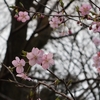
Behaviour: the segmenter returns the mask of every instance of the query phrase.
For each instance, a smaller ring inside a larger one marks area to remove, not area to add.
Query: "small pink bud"
[[[97,53],[98,57],[100,57],[100,52]]]
[[[77,24],[80,24],[80,21],[77,21]]]
[[[96,25],[96,29],[97,28],[100,26]]]
[[[89,30],[92,30],[92,27],[90,25]]]
[[[42,13],[40,16],[40,18],[44,18],[45,17]]]
[[[71,34],[72,34],[72,32],[69,28],[68,33]]]
[[[80,26],[83,26],[82,22],[81,24],[80,22]]]
[[[18,16],[19,15],[15,14],[14,18],[18,18]]]

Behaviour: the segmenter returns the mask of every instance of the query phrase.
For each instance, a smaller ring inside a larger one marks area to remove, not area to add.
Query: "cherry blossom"
[[[100,52],[98,52],[93,58],[93,66],[96,68],[99,73],[100,73]]]
[[[88,15],[90,11],[90,10],[92,7],[88,4],[83,4],[79,9],[80,12],[82,16]]]
[[[43,55],[43,59],[42,57],[43,61],[42,62],[42,67],[45,69],[47,69],[52,65],[54,64],[53,55],[54,54],[50,53],[46,55]]]
[[[14,66],[15,68],[16,66],[16,72],[18,73],[22,73],[24,70],[23,66],[25,66],[25,62],[22,58],[20,61],[19,57],[15,57],[15,60],[12,61],[12,63]]]
[[[98,51],[97,56],[100,57],[100,52],[99,53]]]
[[[51,21],[49,23],[52,28],[58,28],[58,25],[61,23],[58,17],[53,17]]]
[[[62,13],[61,11],[61,13],[57,13],[56,16],[52,17],[49,23],[52,28],[58,28],[59,25],[63,22],[64,22],[64,17],[61,17]]]
[[[91,24],[95,26],[92,28],[94,32],[100,32],[100,22],[94,22]]]
[[[29,64],[32,66],[36,64],[41,64],[42,61],[43,51],[38,49],[39,48],[33,48],[31,52],[27,53],[26,57],[29,59]]]
[[[19,73],[21,74],[17,74],[16,76],[21,78],[25,80],[30,80],[28,81],[33,80],[29,77],[28,77],[26,73]]]
[[[94,61],[93,66],[97,68],[100,67],[100,57],[97,55],[93,57],[93,63]]]
[[[97,70],[100,74],[100,67],[98,67]]]
[[[29,17],[28,12],[24,11],[25,12],[21,11],[18,13],[18,17],[16,14],[15,17],[16,17],[18,21],[25,22],[30,19],[30,15]]]
[[[93,43],[97,46],[100,45],[100,39],[98,38],[94,38],[92,39]]]

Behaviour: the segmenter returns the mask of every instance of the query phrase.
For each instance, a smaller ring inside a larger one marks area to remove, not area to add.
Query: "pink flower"
[[[93,63],[94,61],[93,65],[97,70],[100,74],[100,52],[98,52],[96,56],[93,57]]]
[[[98,73],[100,73],[100,67],[97,68]]]
[[[52,28],[58,28],[58,25],[61,23],[58,17],[53,17],[51,21],[49,23]]]
[[[44,18],[45,16],[46,15],[40,14],[40,18]]]
[[[22,73],[18,74],[16,76],[24,79],[25,80],[30,80],[28,81],[33,80],[31,78],[26,75],[28,74]]]
[[[93,63],[94,61],[93,66],[97,68],[100,67],[100,57],[97,55],[93,57]]]
[[[16,66],[16,72],[18,73],[22,73],[24,70],[23,66],[25,66],[25,62],[22,58],[20,61],[19,57],[16,57],[15,60],[12,61],[12,63],[14,66],[15,68]]]
[[[92,28],[94,32],[100,32],[100,22],[94,22],[91,24],[96,26],[93,28]]]
[[[25,12],[20,11],[18,14],[17,20],[23,22],[25,22],[30,19],[30,15],[29,17],[28,12],[24,11]]]
[[[96,66],[94,67],[99,68],[100,66],[100,52],[99,52],[96,54],[97,55],[93,57],[93,62],[94,62],[93,66]]]
[[[98,38],[94,38],[92,39],[93,43],[97,46],[100,45],[100,39]]]
[[[52,17],[49,23],[52,28],[58,28],[59,25],[63,22],[64,22],[64,17],[60,17],[62,16],[62,11],[61,13],[57,13],[56,16]]]
[[[29,54],[28,52],[26,56],[29,60],[29,64],[32,66],[36,64],[41,64],[42,61],[43,51],[38,49],[39,48],[33,48],[31,52]]]
[[[100,57],[100,52],[99,53],[98,51],[97,56]]]
[[[80,12],[82,16],[88,15],[90,11],[90,10],[92,7],[88,4],[83,4],[79,9]]]
[[[53,55],[54,54],[50,53],[46,55],[43,55],[43,59],[42,57],[43,61],[42,62],[42,67],[45,69],[47,69],[52,65],[54,64]]]

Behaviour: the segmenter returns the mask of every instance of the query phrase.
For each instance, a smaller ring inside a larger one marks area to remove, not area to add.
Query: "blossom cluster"
[[[88,4],[83,4],[79,9],[79,11],[80,15],[84,18],[82,19],[92,20],[93,21],[90,27],[90,29],[92,29],[94,33],[99,32],[100,32],[100,23],[97,16],[99,15],[92,12],[90,11],[92,7]],[[100,52],[96,52],[98,53],[94,56],[93,57],[93,65],[97,70],[100,74]],[[100,45],[100,39],[98,38],[93,38],[92,40],[95,45],[98,46]],[[88,14],[91,13],[92,14],[93,13],[95,16],[95,18],[92,18],[93,17]],[[95,22],[94,20],[95,19]]]
[[[92,8],[90,4],[82,4],[81,8],[80,6],[78,10],[77,10],[81,16],[80,17],[82,16],[83,19],[92,20],[93,20],[93,21],[90,27],[92,27],[89,29],[91,29],[95,32],[100,32],[100,21],[99,23],[98,19],[95,19],[99,17],[97,17],[93,18],[90,14],[89,16],[89,13],[94,14],[96,16],[98,16],[98,14],[96,14],[90,10],[92,9]],[[66,22],[64,15],[64,14],[62,11],[58,13],[57,12],[54,16],[53,15],[49,21],[50,27],[54,29],[59,27],[61,24]],[[30,18],[30,17],[27,11],[20,11],[16,13],[14,17],[18,20],[17,21],[25,22],[29,20]],[[42,15],[44,19],[44,15],[40,13],[39,15],[42,17]],[[38,14],[37,15],[38,17]]]
[[[17,15],[16,13],[14,17],[18,20],[17,21],[25,22],[30,19],[30,15],[29,17],[28,12],[24,11],[19,11]]]
[[[93,57],[93,65],[97,70],[100,74],[100,52],[96,52],[98,53],[94,56]],[[100,39],[98,38],[93,38],[93,40],[92,40],[95,45],[98,46],[100,45]]]
[[[38,49],[39,48],[33,48],[31,52],[28,52],[26,56],[29,62],[28,62],[30,66],[35,66],[33,65],[38,64],[42,66],[42,68],[46,69],[50,67],[49,66],[53,65],[54,63],[53,59],[51,58],[53,58],[53,54],[52,53],[46,54],[48,55],[44,54],[44,52],[43,51]],[[89,27],[90,30],[93,30],[94,33],[99,32],[100,32],[100,22],[98,18],[99,14],[97,14],[91,11],[92,8],[90,4],[82,4],[82,6],[77,9],[80,19],[80,22],[81,24],[84,19],[91,20],[92,22],[90,26]],[[51,18],[49,21],[50,27],[54,29],[58,28],[61,24],[66,22],[65,19],[64,14],[61,10],[61,12],[57,13],[53,16]],[[24,77],[27,77],[23,74],[22,73],[24,72],[24,68],[22,67],[24,67],[26,62],[25,63],[24,59],[22,59],[20,60],[17,56],[14,61],[11,63],[16,67],[16,71],[18,74],[17,76],[21,77],[21,75],[24,75]],[[15,16],[15,17],[18,21],[25,22],[30,19],[30,15],[29,17],[28,12],[24,11],[19,11]],[[93,62],[94,62],[93,66],[95,66],[100,73],[100,63],[99,65],[100,60],[99,62],[100,57],[97,52],[97,55],[93,57]],[[98,38],[93,38],[93,41],[96,46],[99,46],[100,44],[100,39]],[[61,36],[67,35],[68,34],[64,31],[63,31],[59,34],[61,34]],[[72,34],[72,31],[70,30],[67,32],[70,34]],[[93,14],[96,17],[92,17]]]
[[[83,15],[83,19],[84,17],[85,19],[93,21],[89,28],[91,31],[92,29],[94,33],[99,32],[100,32],[100,23],[97,16],[98,16],[100,15],[95,13],[91,11],[90,11],[92,7],[90,7],[92,6],[88,4],[84,4],[79,8],[79,12],[82,17]],[[93,15],[95,15],[95,17],[93,17],[90,15],[88,14],[91,13]]]
[[[39,48],[33,48],[32,51],[27,53],[26,57],[27,57],[29,61],[29,65],[34,66],[35,64],[39,64],[43,66],[42,67],[45,69],[46,69],[50,68],[48,67],[54,64],[54,60],[51,58],[53,58],[53,54],[52,53],[44,54],[44,52],[43,51],[38,49]]]
[[[92,28],[95,33],[98,32],[100,32],[100,22],[94,22],[93,21],[92,26],[95,26]]]
[[[33,48],[31,52],[27,52],[26,57],[28,60],[28,64],[31,66],[35,66],[33,65],[37,64],[41,65],[43,69],[47,69],[54,64],[53,55],[52,53],[44,54],[44,52],[43,51],[38,49],[39,48]],[[24,68],[26,63],[24,59],[20,59],[19,57],[15,57],[15,60],[12,61],[13,66],[16,68],[17,75],[15,76],[20,77],[26,80],[30,80],[32,79],[27,76],[27,73],[24,72]]]
[[[62,15],[62,13],[58,13],[54,16],[53,16],[49,22],[50,26],[54,29],[54,28],[58,28],[58,26],[64,22],[64,17],[60,16]]]

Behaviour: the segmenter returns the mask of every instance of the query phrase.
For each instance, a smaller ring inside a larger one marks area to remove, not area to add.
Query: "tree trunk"
[[[11,60],[14,60],[16,56],[22,57],[21,56],[22,49],[23,50],[25,50],[29,51],[34,47],[42,48],[47,42],[50,36],[51,31],[52,31],[50,27],[49,26],[48,22],[48,18],[38,20],[38,24],[36,30],[28,41],[26,41],[27,29],[28,24],[27,22],[25,23],[17,22],[15,18],[13,18],[13,17],[15,13],[13,11],[12,13],[12,21],[11,30],[7,43],[7,48],[5,56],[4,61],[3,63],[7,66],[12,66],[11,62],[13,61]],[[27,100],[27,97],[29,93],[29,89],[21,88],[16,85],[12,83],[0,82],[0,93],[4,94],[3,95],[13,99],[14,100]],[[11,75],[5,67],[3,66],[0,73],[0,78],[3,79],[7,80],[12,79],[12,76]],[[22,3],[27,10],[31,7],[33,0],[16,0],[16,6],[20,6],[19,3],[20,2]],[[44,7],[43,7],[39,5],[38,7],[37,5],[37,11],[42,12],[44,12]],[[41,0],[40,2],[44,4],[48,3],[47,2],[47,0]],[[38,36],[36,37],[34,37],[35,32],[38,32]],[[20,80],[19,80],[20,82],[27,83],[27,82]],[[0,100],[7,100],[4,98],[0,98]],[[44,29],[39,29],[43,26],[46,26],[44,27],[42,28]]]

